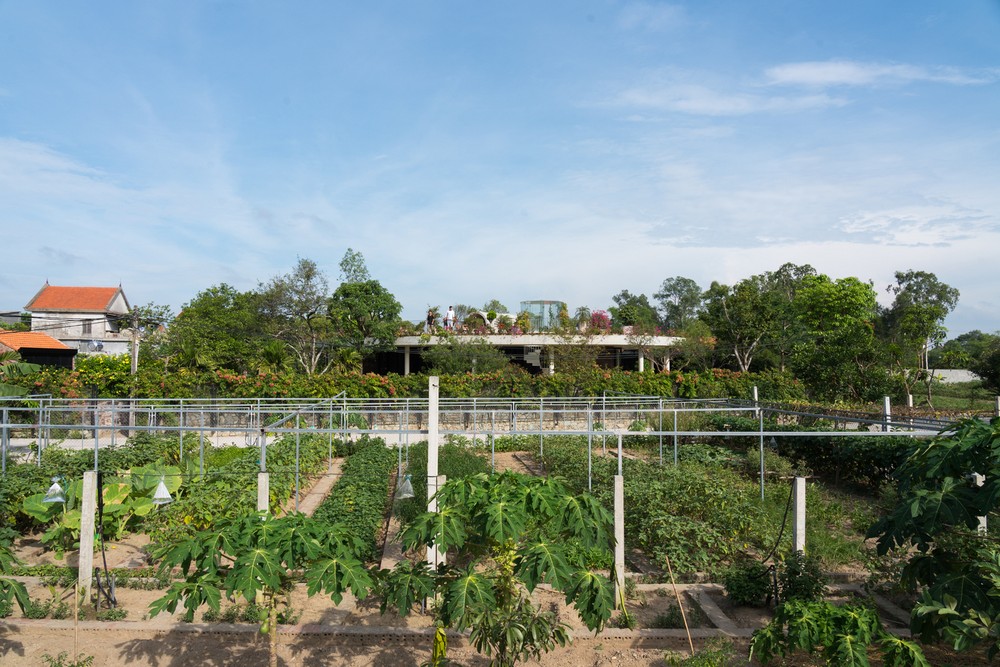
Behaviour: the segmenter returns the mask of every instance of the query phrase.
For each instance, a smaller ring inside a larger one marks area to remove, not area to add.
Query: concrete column
[[[91,583],[93,576],[97,491],[97,471],[85,471],[83,475],[81,506],[80,547],[78,563],[79,570],[78,577],[79,592],[84,600],[89,600]]]
[[[889,396],[884,396],[884,421],[883,432],[889,432],[892,430],[890,424],[892,416],[891,415],[891,400]]]
[[[793,546],[793,550],[797,552],[805,552],[806,510],[806,478],[796,476],[793,482],[793,494],[794,514],[792,530]]]
[[[624,504],[624,493],[623,476],[619,474],[614,476],[614,535],[615,539],[614,562],[614,592],[616,609],[624,598],[625,578]]]
[[[258,472],[257,477],[257,511],[262,512],[269,512],[269,473],[263,472]]]
[[[644,360],[645,362],[644,355],[640,352],[638,356],[638,370],[640,373],[645,371],[644,370]]]
[[[437,512],[437,501],[435,495],[438,489],[438,467],[440,441],[439,424],[439,377],[431,376],[428,380],[428,445],[427,476],[428,512]],[[429,566],[435,570],[441,558],[436,547],[430,546],[427,550],[426,558]]]
[[[410,346],[404,346],[404,376],[408,376],[410,374],[411,352]]]
[[[757,404],[759,399],[758,394],[758,388],[757,386],[753,386],[752,391],[752,399],[755,405]]]
[[[985,536],[987,533],[987,516],[978,516],[978,533]],[[978,488],[983,486],[985,482],[985,476],[978,473],[973,473],[972,478],[973,484]]]

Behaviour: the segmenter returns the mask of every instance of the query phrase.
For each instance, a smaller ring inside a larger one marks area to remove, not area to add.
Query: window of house
[[[82,322],[82,335],[92,335],[92,321],[88,319]]]

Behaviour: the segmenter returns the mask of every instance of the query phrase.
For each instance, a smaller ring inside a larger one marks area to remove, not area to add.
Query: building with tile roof
[[[45,333],[38,332],[0,331],[0,351],[10,350],[18,353],[22,361],[29,363],[58,366],[72,369],[77,351]]]
[[[89,287],[55,286],[46,283],[24,308],[31,316],[31,331],[45,333],[78,352],[89,354],[107,354],[116,355],[129,353],[130,336],[122,330],[127,328],[127,316],[131,309],[121,287]]]

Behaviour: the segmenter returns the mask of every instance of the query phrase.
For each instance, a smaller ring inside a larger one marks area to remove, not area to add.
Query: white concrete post
[[[987,533],[987,516],[980,516],[978,519],[978,533],[985,536]],[[972,479],[973,483],[977,488],[983,486],[985,482],[985,476],[978,473],[972,473]]]
[[[265,472],[258,472],[257,477],[257,511],[262,512],[269,512],[269,473]]]
[[[758,387],[757,386],[753,386],[752,391],[753,401],[755,405],[758,403],[759,399],[758,391]]]
[[[411,354],[411,350],[410,346],[404,346],[404,376],[408,376],[410,374]]]
[[[431,376],[428,380],[428,443],[427,466],[427,478],[428,512],[437,512],[437,500],[435,496],[438,489],[438,467],[440,441],[439,428],[439,376]],[[431,569],[436,569],[438,564],[441,560],[436,546],[429,546],[426,555],[427,562]]]
[[[891,419],[891,400],[889,396],[884,396],[884,421],[883,432],[889,432],[892,430],[890,425]]]
[[[640,350],[638,357],[638,369],[639,373],[644,372],[644,361],[645,361],[643,353]]]
[[[81,506],[80,545],[78,564],[79,569],[78,576],[79,593],[84,601],[89,599],[91,583],[93,576],[97,491],[97,471],[85,471],[83,475]]]
[[[794,513],[792,537],[793,537],[793,550],[797,552],[805,552],[806,510],[806,481],[805,477],[795,476],[793,484],[793,495]]]
[[[616,609],[621,604],[624,597],[625,583],[624,501],[624,492],[623,477],[620,473],[614,476],[614,534],[615,540],[614,563],[614,589]]]

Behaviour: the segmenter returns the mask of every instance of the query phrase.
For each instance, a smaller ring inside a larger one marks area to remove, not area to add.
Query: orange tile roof
[[[73,350],[54,338],[44,333],[38,332],[0,332],[0,344],[1,344],[15,351],[23,349],[41,349],[64,350]]]
[[[73,287],[45,285],[25,307],[27,311],[40,311],[102,312],[107,311],[121,287]]]

